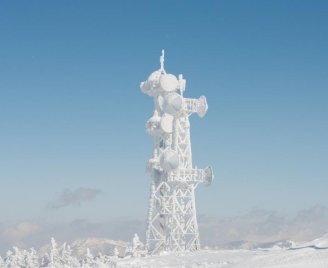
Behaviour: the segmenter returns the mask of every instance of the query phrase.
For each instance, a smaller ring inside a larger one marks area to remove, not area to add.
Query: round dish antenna
[[[204,117],[208,109],[207,101],[206,100],[205,96],[201,96],[198,100],[197,107],[197,113],[201,118]]]
[[[183,99],[180,94],[175,93],[171,93],[164,97],[163,108],[164,112],[176,117],[177,116],[179,116],[181,112],[183,104]]]
[[[204,181],[206,186],[212,185],[211,184],[214,178],[214,176],[212,168],[209,166],[204,169],[205,174]]]
[[[161,76],[159,83],[160,83],[160,87],[166,92],[170,92],[175,91],[178,87],[179,83],[177,79],[174,75],[170,74],[165,74]]]
[[[164,171],[169,172],[178,168],[179,164],[179,158],[177,152],[171,149],[166,149],[163,153],[160,159],[160,164]]]
[[[168,114],[164,114],[161,119],[160,124],[160,126],[163,131],[163,132],[168,133],[168,134],[173,132],[173,120],[174,120],[173,116]]]

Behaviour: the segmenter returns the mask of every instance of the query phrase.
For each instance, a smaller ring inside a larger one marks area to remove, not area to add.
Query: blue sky
[[[328,205],[327,125],[328,109],[328,1],[322,1],[114,1],[14,1],[0,2],[0,198],[1,222],[36,220],[52,222],[70,221],[75,219],[104,220],[119,218],[146,219],[150,179],[145,170],[146,163],[151,154],[151,140],[144,129],[145,122],[152,114],[152,99],[139,91],[139,84],[158,68],[161,48],[166,50],[166,71],[177,75],[182,72],[187,80],[186,97],[207,96],[210,110],[203,120],[194,115],[191,121],[194,164],[201,168],[211,164],[215,173],[215,181],[211,187],[200,186],[196,195],[199,214],[215,216],[239,215],[257,208],[280,211],[289,214],[312,205]],[[48,204],[57,200],[65,189],[75,190],[81,188],[100,189],[101,193],[92,201],[53,210],[47,208]]]

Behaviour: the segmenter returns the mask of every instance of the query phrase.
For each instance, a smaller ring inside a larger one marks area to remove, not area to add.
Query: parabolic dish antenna
[[[173,129],[173,120],[174,120],[173,116],[168,114],[164,114],[161,119],[160,124],[161,129],[166,133],[172,133]]]
[[[179,158],[177,152],[171,149],[168,149],[164,151],[160,159],[160,164],[164,171],[168,172],[174,170],[178,168],[179,164]]]
[[[177,79],[174,75],[170,74],[165,74],[160,77],[160,82],[159,80],[160,86],[165,92],[170,92],[175,91],[178,87],[179,83]]]
[[[163,108],[164,112],[169,114],[173,116],[179,116],[181,112],[183,103],[183,99],[182,99],[181,95],[180,95],[176,93],[170,93],[164,97]]]
[[[201,118],[204,117],[208,109],[207,101],[206,100],[205,96],[201,96],[198,100],[197,109],[197,113]]]
[[[212,168],[209,166],[204,169],[205,174],[204,181],[207,186],[211,185],[212,182],[214,178],[214,176]]]

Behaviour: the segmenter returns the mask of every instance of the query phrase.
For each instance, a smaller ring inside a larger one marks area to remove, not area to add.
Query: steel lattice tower
[[[213,179],[213,173],[211,167],[203,169],[192,168],[192,153],[191,149],[189,116],[195,112],[202,118],[206,113],[208,108],[206,99],[203,95],[198,99],[183,98],[183,94],[185,90],[186,81],[181,74],[178,79],[173,74],[167,74],[164,68],[164,49],[160,58],[160,69],[152,73],[147,80],[140,85],[142,92],[154,98],[154,110],[153,115],[147,122],[146,126],[147,132],[153,137],[153,154],[148,163],[147,169],[150,173],[152,178],[146,235],[146,248],[151,255],[164,251],[182,251],[187,250],[192,251],[200,249],[198,225],[196,215],[195,197],[194,192],[199,183],[204,182],[209,185]]]

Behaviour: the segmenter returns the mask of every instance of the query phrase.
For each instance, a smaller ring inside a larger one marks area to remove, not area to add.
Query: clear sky
[[[0,208],[0,222],[31,220],[64,221],[84,219],[107,220],[117,218],[146,218],[150,179],[144,168],[152,150],[151,139],[143,128],[153,109],[152,99],[140,92],[139,85],[153,71],[159,68],[159,58],[162,47],[166,52],[166,71],[175,74],[183,73],[187,81],[186,97],[206,96],[209,104],[208,114],[203,120],[194,115],[191,120],[191,133],[194,164],[199,167],[212,166],[215,173],[215,181],[211,187],[200,186],[196,194],[198,213],[212,216],[237,215],[257,208],[270,209],[289,213],[318,204],[328,206],[328,145],[327,141],[328,123],[328,1],[279,0],[271,1],[29,1],[4,0],[0,2]],[[98,189],[102,192],[89,202],[53,209],[48,208],[50,203],[56,202],[66,188],[73,192],[79,188]]]

